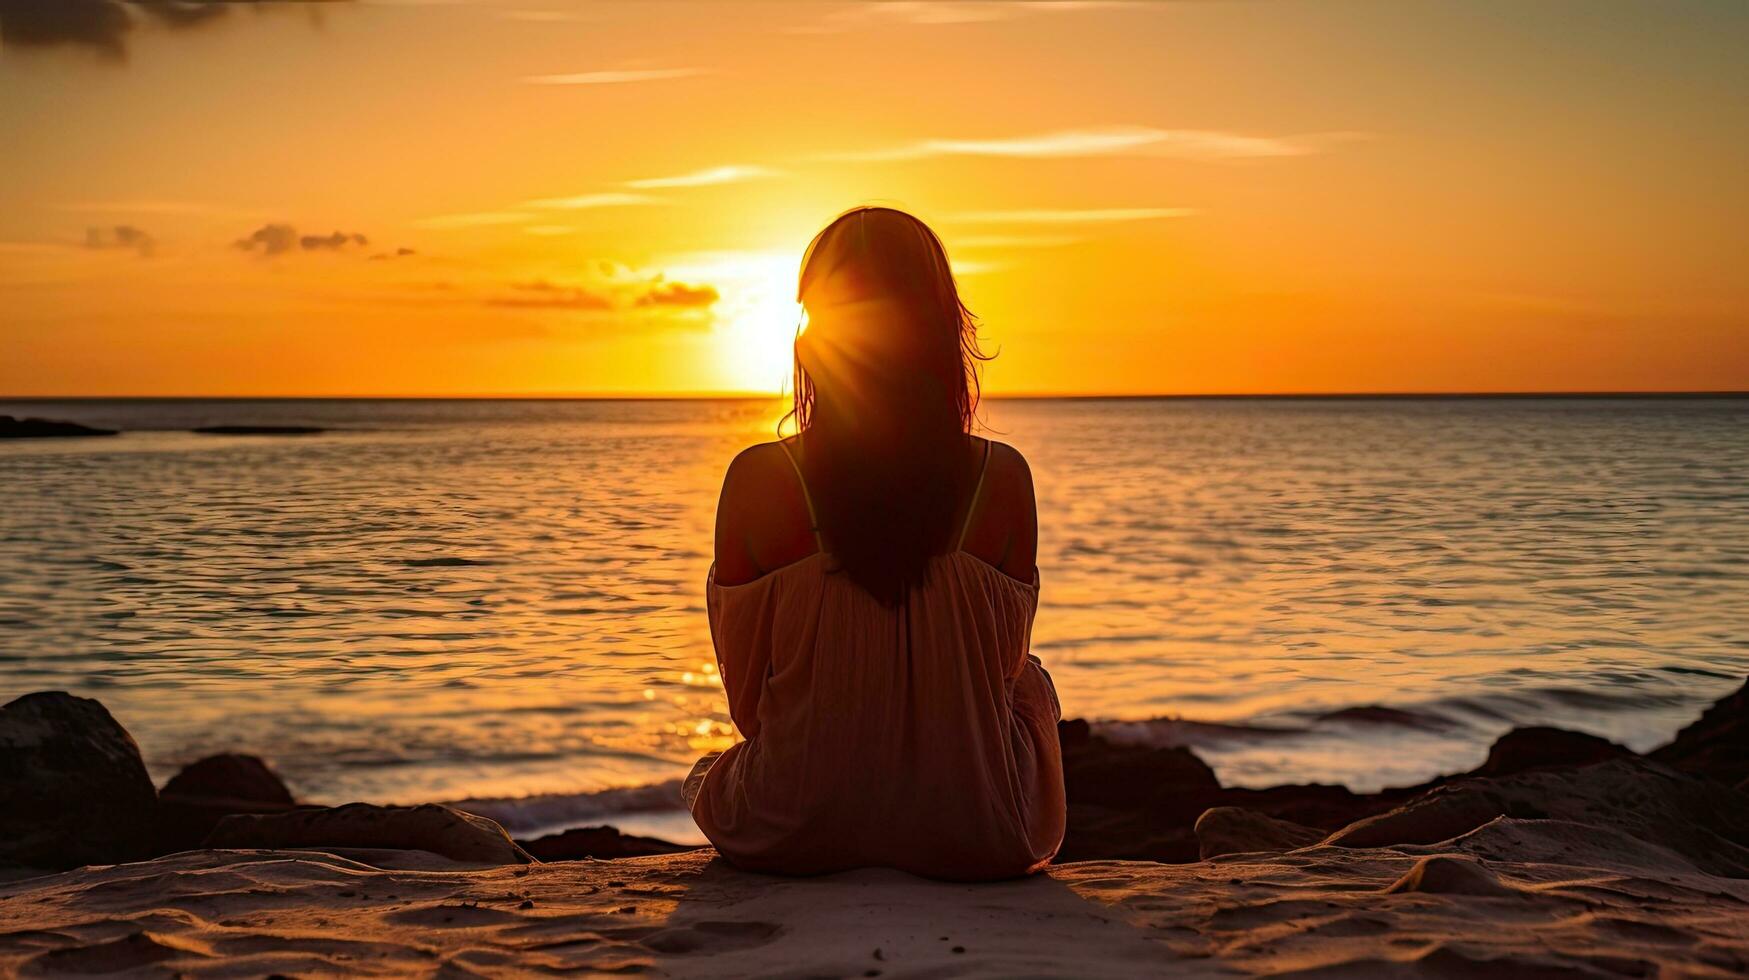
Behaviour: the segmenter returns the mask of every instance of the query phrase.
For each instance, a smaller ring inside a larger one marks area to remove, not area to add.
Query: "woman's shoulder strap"
[[[975,514],[988,468],[992,444],[989,439],[982,439],[983,451],[977,479],[972,493],[968,501],[965,517],[956,542],[956,549],[963,549],[965,539],[970,528]]]
[[[806,505],[810,527],[817,548],[822,548],[821,537],[818,518],[808,485],[799,462],[789,444],[789,440],[780,439],[777,443],[794,471]]]

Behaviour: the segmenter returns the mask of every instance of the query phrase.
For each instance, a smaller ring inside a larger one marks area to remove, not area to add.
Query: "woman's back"
[[[693,816],[722,853],[744,868],[793,873],[817,873],[875,864],[936,877],[978,879],[1023,875],[1049,861],[1063,837],[1064,807],[1055,693],[1028,648],[1037,599],[1035,511],[1025,462],[1012,448],[968,439],[978,467],[950,548],[930,558],[920,580],[897,602],[882,601],[842,572],[819,536],[797,441],[750,449],[731,467],[719,512],[718,561],[707,589],[711,625],[733,719],[747,740],[728,751],[694,784]]]

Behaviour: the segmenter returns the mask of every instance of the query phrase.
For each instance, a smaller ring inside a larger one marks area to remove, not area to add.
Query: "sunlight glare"
[[[676,257],[667,267],[670,276],[683,281],[708,281],[717,286],[722,297],[716,307],[717,323],[714,340],[715,366],[725,390],[767,393],[782,393],[791,377],[794,342],[803,312],[795,299],[798,258],[792,252],[705,252]]]

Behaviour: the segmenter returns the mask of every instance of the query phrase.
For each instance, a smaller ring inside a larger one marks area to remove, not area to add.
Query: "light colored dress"
[[[924,580],[901,605],[886,607],[836,568],[824,549],[748,583],[726,586],[707,581],[708,616],[733,721],[746,740],[696,765],[683,791],[696,822],[722,855],[742,869],[812,875],[866,866],[890,867],[930,877],[963,880],[997,879],[1035,872],[1055,855],[1065,831],[1065,798],[1057,726],[1061,711],[1050,677],[1028,650],[1039,582],[1022,582],[963,550],[964,526],[952,552],[932,558]],[[820,546],[818,521],[799,466],[790,454]],[[984,481],[982,468],[967,514],[968,525]]]

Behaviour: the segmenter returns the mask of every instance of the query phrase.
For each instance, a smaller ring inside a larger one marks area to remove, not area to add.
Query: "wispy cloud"
[[[1146,126],[1117,126],[998,138],[974,139],[930,138],[892,147],[828,154],[826,159],[863,162],[912,160],[948,156],[970,156],[1028,158],[1065,158],[1127,154],[1214,160],[1222,159],[1299,156],[1319,152],[1327,137],[1269,137],[1213,130],[1172,130]]]
[[[148,233],[136,226],[128,225],[117,225],[108,228],[90,227],[86,229],[85,248],[101,250],[106,249],[122,249],[131,250],[143,257],[151,257],[156,247],[156,240]]]
[[[683,188],[725,184],[781,176],[781,171],[757,165],[725,165],[674,176],[639,179],[626,182],[626,186],[640,189]]]
[[[415,220],[411,224],[416,227],[431,229],[456,229],[517,223],[528,220],[530,216],[526,213],[513,211],[495,211],[438,215]]]
[[[611,207],[649,205],[663,203],[662,199],[646,195],[621,192],[605,192],[566,197],[533,199],[514,206],[523,210],[505,210],[437,215],[415,220],[411,224],[415,227],[430,229],[459,229],[517,224],[529,225],[524,229],[532,234],[561,234],[573,229],[542,222],[542,211],[559,210],[580,210]]]
[[[1074,236],[1065,235],[969,235],[955,237],[950,244],[955,248],[978,249],[1043,248],[1059,247],[1075,244],[1083,239]]]
[[[635,279],[606,279],[580,283],[558,283],[548,280],[535,280],[513,284],[509,290],[486,299],[486,305],[513,308],[601,312],[628,309],[666,309],[702,311],[716,304],[720,297],[717,287],[704,283],[695,284],[669,280],[659,274],[651,277]]]
[[[603,70],[574,73],[527,76],[522,81],[532,84],[553,85],[587,85],[620,84],[694,77],[711,73],[709,69],[697,67],[678,67],[653,69]]]
[[[1093,224],[1127,222],[1184,217],[1199,213],[1193,208],[1109,208],[1105,209],[1029,209],[962,212],[949,216],[953,220],[969,223],[1015,224]]]
[[[568,197],[535,199],[523,202],[522,206],[529,208],[567,210],[576,210],[612,207],[649,205],[662,203],[662,199],[646,195],[617,192],[605,192]]]
[[[1120,3],[1097,0],[1058,0],[1052,3],[1041,0],[975,0],[886,0],[886,2],[863,2],[840,5],[816,20],[788,27],[788,34],[832,34],[887,24],[908,25],[958,25],[996,22],[1030,14],[1065,12],[1120,6]]]

